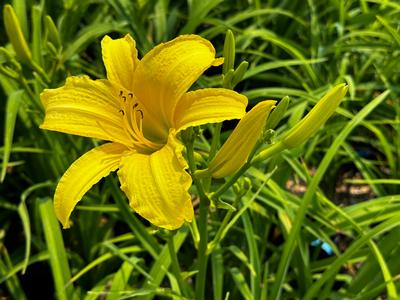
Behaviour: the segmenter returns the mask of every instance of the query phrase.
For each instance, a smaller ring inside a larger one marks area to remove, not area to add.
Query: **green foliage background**
[[[190,0],[186,1],[150,0],[86,0],[42,1],[17,0],[3,2],[13,4],[32,54],[34,64],[18,61],[8,41],[4,27],[0,26],[0,58],[0,123],[3,143],[0,150],[4,180],[0,186],[0,298],[13,299],[141,299],[190,297],[193,292],[196,270],[196,233],[185,226],[173,235],[153,227],[131,212],[115,178],[111,176],[94,187],[85,197],[73,215],[73,227],[62,231],[54,215],[51,200],[58,179],[73,161],[99,141],[39,130],[43,116],[39,95],[44,88],[61,86],[68,75],[88,74],[93,78],[104,78],[105,74],[101,59],[100,40],[106,33],[116,38],[129,32],[135,38],[141,56],[155,45],[186,33],[195,33],[210,39],[221,56],[226,30],[231,28],[236,38],[236,65],[246,59],[250,68],[236,90],[245,94],[253,105],[261,100],[290,96],[291,104],[277,131],[278,136],[294,125],[333,84],[345,82],[350,86],[349,93],[334,117],[306,144],[260,164],[246,173],[251,182],[250,191],[238,200],[238,210],[232,213],[221,209],[211,210],[208,231],[211,239],[215,236],[224,217],[228,214],[224,237],[210,254],[206,295],[208,299],[397,299],[400,268],[400,178],[400,75],[400,4],[394,0],[282,0],[254,1]],[[174,258],[166,241],[172,238],[187,291],[182,294],[170,263]],[[220,69],[209,71],[197,82],[196,87],[217,87],[222,85]],[[214,127],[207,126],[195,147],[208,152]],[[326,253],[316,241],[320,241],[332,247],[333,254]],[[233,203],[236,196],[231,192],[224,196],[225,201]],[[228,137],[232,124],[227,124],[221,139]],[[267,175],[276,166],[277,170],[270,179]],[[51,31],[51,19],[57,30]]]

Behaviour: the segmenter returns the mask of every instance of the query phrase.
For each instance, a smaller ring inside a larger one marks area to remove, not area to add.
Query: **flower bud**
[[[58,30],[51,17],[47,15],[44,20],[45,22],[45,27],[47,32],[48,40],[57,48],[58,48],[62,45],[61,44],[60,38]]]
[[[214,178],[219,178],[231,175],[240,169],[248,160],[249,156],[263,132],[269,114],[277,101],[268,100],[259,103],[242,118],[227,140],[210,163],[208,168],[209,174],[210,172]]]
[[[282,141],[286,148],[293,148],[299,146],[307,140],[318,131],[335,111],[338,106],[348,90],[348,86],[344,84],[341,84],[336,86],[331,89],[325,94],[305,117],[297,124],[292,128]]]
[[[223,87],[228,89],[232,89],[233,87],[231,82],[234,74],[234,70],[232,69],[229,70],[229,71],[222,75],[223,77]]]
[[[242,61],[242,62],[239,66],[234,72],[231,82],[231,84],[233,88],[242,80],[244,76],[247,71],[249,63],[246,61]]]
[[[31,52],[24,37],[19,21],[14,11],[12,5],[6,4],[3,10],[4,23],[7,35],[15,51],[18,58],[25,62],[30,62],[32,57]]]
[[[290,101],[288,96],[283,97],[276,107],[272,112],[269,117],[267,121],[266,128],[269,129],[273,129],[278,125],[280,121],[283,117],[287,110]]]
[[[223,70],[223,74],[226,74],[230,69],[234,69],[235,53],[235,41],[234,36],[231,30],[228,30],[226,34],[225,39],[223,53],[224,61]]]

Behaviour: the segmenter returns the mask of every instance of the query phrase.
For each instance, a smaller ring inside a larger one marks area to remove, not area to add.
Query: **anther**
[[[124,110],[120,109],[119,111],[124,117],[125,113]]]
[[[123,101],[126,102],[126,96],[122,96]]]
[[[120,98],[123,94],[123,91],[121,89],[120,92],[119,96]]]
[[[133,93],[129,93],[128,95],[132,100],[133,96]]]
[[[133,109],[134,109],[140,104],[136,103],[133,105]]]
[[[140,110],[136,110],[141,114],[141,119],[145,118],[144,117],[142,110],[138,109]]]

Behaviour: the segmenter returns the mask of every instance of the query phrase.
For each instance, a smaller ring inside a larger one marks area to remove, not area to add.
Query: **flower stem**
[[[208,255],[207,256],[208,233],[207,227],[208,211],[208,199],[201,199],[199,208],[200,212],[199,219],[199,227],[200,239],[198,253],[198,273],[196,279],[196,285],[195,300],[204,300],[205,289]]]
[[[203,186],[201,181],[193,175],[196,170],[194,155],[194,142],[193,138],[190,138],[190,133],[186,142],[187,154],[189,168],[193,177],[194,184],[195,184],[200,198],[199,213],[199,221],[198,223],[200,240],[199,243],[197,259],[197,266],[198,272],[196,277],[195,298],[197,300],[204,300],[206,282],[206,278],[208,257],[207,253],[208,237],[207,225],[208,223],[208,208],[210,201],[206,194]]]
[[[212,194],[211,199],[217,199],[227,190],[253,165],[260,162],[265,160],[281,152],[287,148],[282,142],[279,142],[262,151],[254,157],[256,147],[250,155],[248,161],[232,176],[214,193]],[[206,172],[202,172],[198,174],[205,173]]]
[[[223,233],[228,223],[231,219],[231,217],[234,212],[233,210],[229,210],[226,214],[213,240],[208,244],[207,251],[208,254],[212,253],[212,252],[216,246],[220,243],[224,236],[223,237]],[[235,199],[233,204],[231,205],[236,208],[236,207],[239,202],[241,198],[237,196]]]
[[[220,141],[220,137],[222,125],[222,123],[218,123],[215,125],[214,132],[211,144],[211,148],[210,148],[208,161],[210,162],[214,157],[218,149],[218,148]]]
[[[187,289],[187,287],[182,277],[180,268],[177,256],[175,249],[174,240],[174,234],[170,234],[170,235],[167,240],[168,248],[171,261],[171,265],[172,271],[178,283],[179,288],[183,296],[189,296]]]
[[[283,151],[288,148],[282,141],[279,141],[268,148],[262,151],[257,155],[253,158],[252,163],[253,164],[266,160],[266,159]]]
[[[211,198],[213,199],[217,199],[227,190],[238,180],[240,176],[244,174],[251,165],[249,162],[247,162],[232,176],[214,193],[212,193]]]

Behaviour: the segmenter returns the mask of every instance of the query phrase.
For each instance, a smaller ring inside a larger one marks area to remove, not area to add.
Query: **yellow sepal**
[[[47,89],[42,92],[40,97],[46,113],[44,121],[39,128],[50,130],[110,141],[121,143],[128,146],[132,144],[123,126],[122,115],[120,112],[121,107],[116,97],[117,93],[109,82],[104,80],[92,80],[85,76],[79,77],[68,77],[65,86],[55,89]]]

